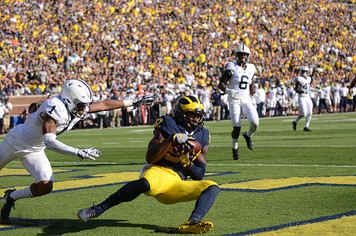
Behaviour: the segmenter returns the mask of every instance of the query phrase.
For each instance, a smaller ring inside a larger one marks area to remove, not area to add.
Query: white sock
[[[27,188],[19,190],[18,190],[11,192],[10,197],[15,200],[21,199],[24,198],[31,198],[33,197],[31,192],[30,187],[27,187]]]
[[[309,127],[312,117],[311,115],[310,115],[306,117],[306,120],[305,127]]]
[[[234,149],[238,149],[238,139],[233,139],[232,137],[232,148]]]

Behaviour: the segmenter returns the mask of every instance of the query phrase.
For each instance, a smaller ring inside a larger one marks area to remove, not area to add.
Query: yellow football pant
[[[196,181],[186,180],[182,180],[178,174],[174,171],[168,168],[156,165],[154,165],[149,168],[142,174],[141,178],[146,178],[150,185],[150,190],[144,193],[146,195],[155,197],[158,201],[164,204],[174,204],[174,203],[190,201],[198,199],[203,191],[212,185],[219,185],[212,181],[208,180]]]

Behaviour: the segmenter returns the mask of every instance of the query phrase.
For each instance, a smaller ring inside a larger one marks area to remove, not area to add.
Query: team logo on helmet
[[[182,125],[186,128],[188,132],[193,132],[196,128],[204,126],[203,125],[204,107],[203,105],[197,97],[189,95],[190,96],[185,96],[180,98],[174,108],[173,116],[177,121],[178,123]],[[192,112],[200,117],[198,123],[189,124],[189,116]]]

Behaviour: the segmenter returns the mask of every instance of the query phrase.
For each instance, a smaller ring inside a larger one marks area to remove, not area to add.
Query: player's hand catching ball
[[[173,136],[173,150],[175,154],[175,155],[179,160],[182,166],[184,167],[188,167],[192,165],[193,161],[197,158],[200,153],[202,148],[200,143],[194,138],[182,133],[178,133]]]

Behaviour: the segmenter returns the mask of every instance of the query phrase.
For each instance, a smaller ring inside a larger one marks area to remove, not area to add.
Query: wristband
[[[128,107],[133,105],[133,100],[123,100],[124,106],[124,107]]]

